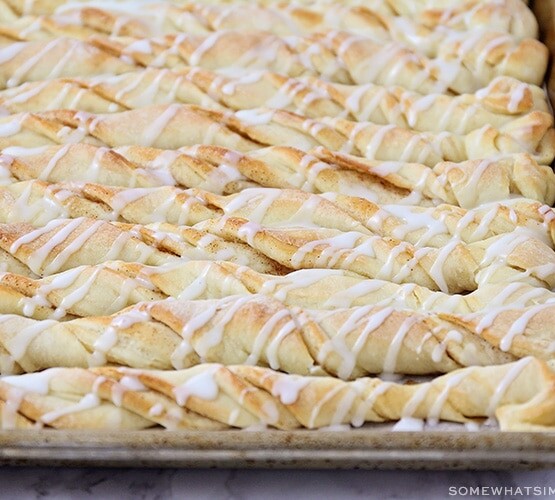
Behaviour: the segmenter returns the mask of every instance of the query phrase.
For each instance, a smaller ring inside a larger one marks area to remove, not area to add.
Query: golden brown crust
[[[57,77],[101,75],[108,71],[118,74],[125,70],[151,66],[177,69],[189,66],[198,66],[208,69],[220,69],[232,67],[250,68],[254,57],[257,61],[257,67],[292,77],[307,76],[324,76],[338,83],[358,83],[397,84],[412,90],[427,92],[449,92],[460,93],[475,92],[499,75],[511,76],[536,85],[541,84],[548,64],[548,51],[544,45],[533,39],[517,41],[506,35],[489,33],[474,46],[462,50],[459,41],[442,44],[438,58],[432,59],[398,42],[382,43],[346,32],[320,33],[303,37],[281,37],[265,32],[220,31],[206,36],[178,34],[149,39],[93,36],[84,41],[68,38],[56,38],[44,45],[43,41],[20,42],[19,50],[14,50],[13,39],[8,39],[9,46],[0,51],[0,57],[5,61],[0,72],[0,86],[11,87],[26,81],[46,80]],[[68,51],[80,55],[79,59],[67,57],[60,62],[55,75],[37,60],[61,57]],[[18,69],[26,60],[30,69],[22,74]],[[405,63],[399,68],[399,61]]]
[[[0,382],[0,398],[11,403],[11,413],[2,413],[2,428],[27,426],[32,422],[57,428],[108,428],[137,429],[154,426],[176,429],[182,428],[213,429],[235,427],[244,428],[265,425],[282,429],[317,428],[340,424],[359,426],[365,423],[415,419],[444,420],[458,422],[482,421],[486,418],[496,416],[503,430],[553,430],[555,378],[552,372],[541,362],[528,357],[515,363],[491,367],[474,367],[453,372],[423,384],[400,384],[364,378],[350,383],[329,377],[301,377],[283,374],[268,369],[245,366],[200,365],[194,368],[180,371],[148,371],[108,368],[84,369],[53,369],[37,374],[3,378]]]
[[[134,146],[112,149],[80,143],[38,148],[6,148],[0,156],[0,162],[5,176],[11,175],[17,180],[41,179],[53,182],[68,181],[91,181],[108,185],[134,187],[149,187],[178,184],[184,187],[196,187],[217,193],[237,193],[248,187],[296,188],[315,193],[339,193],[368,199],[381,204],[418,204],[424,207],[443,202],[468,208],[494,201],[506,200],[512,195],[519,195],[551,205],[555,199],[555,175],[550,167],[539,165],[529,155],[512,155],[506,158],[487,160],[472,160],[459,163],[441,162],[431,169],[421,164],[402,162],[382,162],[331,151],[319,147],[306,153],[294,148],[278,146],[260,149],[246,154],[216,146],[200,145],[173,151]]]
[[[0,102],[5,110],[12,114],[20,112],[35,112],[53,108],[69,108],[95,113],[110,113],[170,102],[199,105],[218,110],[241,110],[256,107],[277,107],[313,118],[325,116],[342,116],[352,120],[371,121],[377,124],[394,124],[399,127],[422,131],[468,133],[489,124],[498,128],[519,117],[535,110],[549,112],[545,94],[541,88],[507,77],[497,77],[486,87],[474,93],[457,96],[439,94],[427,96],[398,87],[382,86],[373,84],[357,85],[338,85],[324,80],[291,78],[265,71],[258,71],[251,77],[224,75],[195,67],[176,71],[152,68],[126,73],[119,76],[101,76],[93,78],[68,78],[26,83],[0,92]]]
[[[102,146],[116,147],[127,145],[150,146],[165,149],[174,149],[204,143],[235,149],[245,153],[271,146],[289,145],[305,151],[318,147],[349,154],[369,160],[416,162],[432,167],[442,161],[461,162],[467,160],[526,153],[533,157],[540,164],[549,165],[555,156],[555,133],[552,116],[545,112],[535,111],[514,120],[498,129],[486,125],[465,135],[419,132],[388,125],[376,125],[369,122],[358,122],[326,117],[317,120],[282,110],[263,109],[243,110],[230,114],[196,106],[172,104],[147,107],[115,114],[93,114],[65,110],[8,116],[0,119],[0,127],[5,131],[0,140],[0,147],[16,146],[29,148],[48,145],[81,142]]]
[[[222,196],[201,189],[187,190],[171,186],[161,186],[149,188],[123,188],[91,183],[49,183],[37,180],[11,184],[0,188],[0,223],[26,222],[36,226],[41,226],[58,218],[75,218],[84,217],[135,224],[146,224],[165,222],[176,225],[193,225],[203,221],[224,216],[238,217],[273,227],[287,226],[328,228],[345,232],[352,231],[391,237],[412,243],[418,246],[443,247],[454,237],[460,238],[462,242],[469,243],[512,232],[519,227],[525,227],[539,239],[550,241],[551,210],[540,203],[527,200],[506,204],[498,203],[476,209],[466,210],[446,204],[431,208],[407,205],[384,207],[362,198],[343,195],[318,195],[291,189],[245,189],[238,193]]]

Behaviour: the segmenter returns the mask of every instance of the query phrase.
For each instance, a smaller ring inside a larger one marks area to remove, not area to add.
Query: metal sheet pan
[[[530,469],[555,467],[555,433],[502,433],[493,429],[469,432],[462,426],[446,424],[430,430],[418,432],[391,432],[391,425],[376,425],[345,431],[219,431],[215,432],[150,430],[123,432],[37,430],[15,431],[0,431],[0,465],[98,466],[161,467],[322,468],[471,469]],[[538,0],[532,5],[541,24],[543,39],[555,55],[555,0]],[[555,103],[555,66],[553,63],[546,83],[553,103]]]
[[[5,432],[0,434],[0,464],[25,465],[51,465],[161,467],[324,468],[489,469],[522,469],[555,467],[555,434],[511,433],[503,434],[497,431],[463,432],[451,431],[391,432],[388,427],[371,427],[345,431],[253,431],[181,432],[160,430],[123,432],[58,431],[54,430]]]

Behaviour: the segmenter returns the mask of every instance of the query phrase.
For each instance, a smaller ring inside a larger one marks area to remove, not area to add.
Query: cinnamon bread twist
[[[381,204],[419,205],[424,207],[440,203],[470,208],[515,196],[528,198],[550,205],[555,201],[555,175],[550,167],[539,165],[529,155],[514,155],[500,159],[471,160],[459,163],[441,162],[431,169],[421,164],[402,162],[385,162],[368,160],[318,147],[306,153],[290,147],[269,147],[250,152],[246,154],[220,147],[201,145],[172,151],[135,146],[126,146],[114,149],[80,143],[61,146],[31,148],[7,147],[0,156],[0,172],[3,185],[18,180],[39,179],[52,182],[73,181],[89,181],[113,186],[144,187],[175,185],[200,188],[215,193],[237,193],[247,188],[264,187],[287,189],[295,188],[314,193],[339,193],[333,199],[337,201],[344,196],[360,197]]]
[[[67,319],[116,313],[126,307],[142,301],[160,300],[170,297],[192,300],[199,299],[217,299],[235,295],[263,294],[277,299],[288,305],[321,310],[371,305],[385,306],[427,312],[448,312],[463,314],[508,306],[525,307],[552,302],[555,297],[551,291],[520,282],[505,284],[483,284],[475,291],[466,295],[450,295],[413,284],[398,284],[376,279],[367,279],[348,271],[321,269],[295,271],[283,276],[259,273],[245,266],[221,261],[195,261],[177,262],[154,266],[118,261],[109,261],[101,264],[80,266],[36,280],[21,274],[5,272],[0,279],[0,312],[4,314],[16,314],[36,319]]]
[[[141,224],[164,222],[177,225],[193,225],[202,221],[226,216],[243,218],[249,221],[273,227],[318,227],[386,236],[409,242],[418,247],[425,246],[442,248],[455,237],[468,244],[526,227],[530,234],[552,246],[552,232],[555,225],[555,212],[547,205],[519,198],[513,202],[499,202],[467,210],[448,205],[427,208],[408,205],[380,205],[361,198],[337,194],[316,195],[297,190],[268,188],[250,188],[231,195],[223,196],[199,189],[185,190],[171,186],[144,188],[122,188],[90,183],[49,183],[42,181],[25,181],[0,188],[0,223],[27,222],[39,227],[58,218],[76,218],[86,216],[104,220]]]
[[[278,146],[284,143],[304,151],[319,147],[372,160],[411,162],[421,163],[431,167],[442,161],[461,162],[467,160],[526,153],[542,164],[547,165],[555,158],[555,133],[552,116],[537,110],[514,120],[498,129],[486,125],[465,135],[446,133],[416,132],[390,125],[376,125],[370,122],[354,122],[337,118],[313,119],[282,110],[262,109],[244,110],[233,113],[224,113],[191,105],[172,104],[147,107],[121,113],[96,115],[68,110],[60,110],[14,115],[0,118],[0,148],[11,146],[27,147],[82,142],[100,146],[117,147],[127,145],[149,146],[166,149],[173,149],[200,144],[210,144],[235,149],[241,152],[251,152],[269,146]]]
[[[449,132],[467,134],[488,124],[498,128],[521,116],[537,111],[549,112],[545,92],[541,88],[507,77],[497,77],[486,87],[474,93],[455,96],[440,94],[424,95],[398,87],[389,87],[372,84],[360,85],[340,85],[317,79],[291,78],[265,71],[255,72],[246,77],[225,75],[196,68],[175,71],[166,69],[148,68],[115,76],[87,78],[68,78],[26,83],[0,92],[0,104],[6,113],[35,112],[58,108],[66,108],[95,113],[112,113],[158,104],[178,103],[199,105],[210,109],[238,111],[258,107],[279,108],[314,118],[326,116],[345,117],[352,121],[371,121],[376,124],[391,124],[416,131]]]
[[[281,37],[263,32],[244,33],[235,31],[220,31],[204,37],[182,34],[150,39],[93,36],[86,41],[69,38],[55,38],[46,42],[38,41],[12,43],[13,39],[5,40],[4,48],[0,49],[0,88],[12,87],[28,81],[46,80],[59,77],[89,76],[110,73],[116,74],[144,67],[178,69],[188,66],[198,66],[211,70],[220,70],[231,67],[252,70],[267,70],[293,77],[307,76],[320,77],[339,83],[352,84],[376,83],[382,85],[399,85],[408,89],[426,93],[437,92],[467,93],[477,91],[499,76],[510,76],[535,85],[541,84],[547,68],[548,50],[544,45],[532,38],[516,42],[509,37],[503,36],[501,41],[491,32],[479,43],[469,48],[458,42],[442,45],[439,57],[433,59],[425,57],[397,42],[380,43],[368,38],[355,36],[346,32],[333,32],[302,37]],[[46,61],[61,58],[54,71]]]
[[[241,218],[225,216],[219,219],[210,219],[189,228],[165,223],[137,225],[84,218],[55,220],[38,229],[24,223],[0,224],[0,257],[5,270],[29,276],[39,275],[44,276],[85,264],[96,264],[116,259],[155,265],[182,259],[230,260],[262,272],[281,274],[298,269],[344,269],[369,278],[385,279],[397,283],[412,283],[449,293],[475,290],[479,284],[492,283],[524,282],[551,289],[555,282],[555,253],[549,246],[534,238],[525,229],[464,245],[456,238],[442,248],[415,247],[409,243],[385,237],[352,231],[345,232],[322,228],[268,227]]]
[[[523,431],[553,430],[555,413],[554,374],[541,362],[529,357],[517,362],[493,367],[473,367],[451,373],[421,384],[402,384],[367,378],[349,382],[329,377],[300,377],[249,366],[224,366],[207,364],[181,371],[130,370],[106,367],[91,369],[52,369],[41,373],[1,378],[0,383],[0,397],[2,401],[1,423],[3,428],[30,428],[35,425],[71,429],[141,429],[160,426],[171,429],[203,429],[246,428],[266,425],[280,429],[319,428],[336,424],[348,424],[357,427],[367,422],[380,422],[407,419],[425,419],[429,421],[480,422],[489,417],[497,417],[502,430]]]
[[[555,330],[547,322],[555,308],[551,301],[525,308],[510,305],[465,315],[437,312],[421,312],[374,305],[322,311],[289,307],[267,295],[243,295],[211,300],[192,300],[170,299],[140,303],[111,316],[94,316],[62,322],[51,320],[39,321],[14,315],[0,315],[0,345],[3,353],[0,369],[3,374],[35,371],[55,366],[82,367],[110,364],[149,369],[181,369],[205,362],[269,366],[293,374],[309,374],[317,367],[326,373],[346,379],[382,372],[421,375],[449,372],[463,366],[500,364],[530,355],[550,361],[555,359]]]

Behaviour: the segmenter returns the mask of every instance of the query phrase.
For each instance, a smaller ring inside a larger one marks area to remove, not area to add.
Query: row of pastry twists
[[[554,408],[553,397],[553,374],[540,362],[532,358],[524,358],[518,362],[497,367],[468,368],[439,377],[430,382],[406,385],[373,378],[361,378],[349,383],[333,377],[307,377],[288,375],[268,369],[243,365],[231,366],[205,364],[190,369],[173,371],[139,370],[106,367],[89,369],[54,368],[40,373],[3,378],[0,382],[0,393],[3,424],[12,428],[36,428],[44,425],[67,429],[142,429],[159,426],[174,430],[187,429],[212,430],[269,426],[280,429],[318,428],[341,424],[360,426],[366,422],[382,422],[407,418],[451,421],[464,423],[488,416],[497,416],[503,430],[537,431],[552,428]]]
[[[455,207],[472,208],[492,202],[502,202],[512,197],[522,197],[550,205],[555,201],[555,177],[550,167],[538,164],[531,156],[523,153],[492,159],[456,162],[439,162],[432,168],[417,162],[369,160],[349,154],[334,152],[320,146],[306,151],[286,146],[271,146],[247,152],[240,152],[229,148],[203,145],[169,150],[139,146],[127,146],[112,148],[84,143],[60,145],[54,145],[35,148],[5,147],[0,156],[0,173],[3,184],[35,179],[53,182],[91,182],[111,186],[146,188],[175,185],[186,188],[198,188],[215,193],[232,194],[250,188],[298,189],[332,197],[338,202],[344,196],[357,197],[356,206],[366,206],[368,201],[384,204],[419,205],[425,207],[443,203]],[[176,129],[176,141],[180,135],[180,129]]]
[[[555,157],[553,118],[542,85],[548,52],[537,39],[537,22],[522,0],[415,1],[303,0],[291,6],[274,0],[189,2],[177,0],[136,4],[55,0],[1,0],[0,5],[0,406],[1,428],[110,428],[133,429],[317,428],[402,420],[417,428],[443,420],[466,423],[497,419],[502,430],[551,430],[555,429],[555,211],[555,175],[549,166]],[[403,381],[400,375],[425,379]]]
[[[549,112],[545,93],[541,88],[504,76],[496,78],[485,87],[473,93],[458,95],[434,94],[428,95],[395,86],[387,86],[370,83],[362,85],[342,85],[315,78],[291,78],[265,70],[256,71],[247,77],[227,75],[195,67],[178,70],[151,68],[125,73],[116,77],[102,75],[86,78],[56,78],[44,81],[33,81],[0,91],[0,101],[5,114],[42,111],[46,108],[71,108],[98,114],[118,112],[144,107],[152,103],[178,102],[223,111],[237,111],[259,107],[276,107],[312,118],[327,116],[345,118],[355,121],[368,121],[382,125],[390,124],[416,131],[449,132],[467,134],[488,124],[498,128],[521,116],[528,115],[535,111]]]
[[[206,36],[183,34],[144,39],[92,36],[84,40],[66,37],[54,38],[46,41],[25,41],[14,44],[14,39],[0,40],[0,57],[4,62],[0,77],[1,88],[13,87],[27,81],[47,80],[56,77],[94,76],[109,73],[120,74],[144,67],[176,69],[193,66],[210,69],[222,69],[233,65],[238,70],[270,70],[291,77],[309,76],[325,78],[337,83],[350,84],[376,83],[386,85],[398,84],[408,89],[429,93],[444,92],[458,94],[476,91],[498,76],[513,77],[527,83],[540,85],[548,63],[548,49],[534,39],[514,40],[503,34],[491,34],[485,37],[470,51],[461,50],[461,41],[445,45],[445,52],[436,58],[427,57],[414,48],[410,48],[399,42],[384,43],[373,39],[335,31],[304,36],[281,37],[267,32],[222,31]],[[43,58],[61,58],[54,71]]]

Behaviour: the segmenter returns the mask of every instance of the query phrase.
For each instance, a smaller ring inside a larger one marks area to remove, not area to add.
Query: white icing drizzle
[[[123,399],[125,392],[130,391],[144,391],[148,390],[146,386],[136,377],[131,375],[124,375],[118,382],[114,383],[112,387],[111,394],[112,401],[117,407],[121,407],[123,403]]]
[[[25,187],[15,200],[6,218],[8,222],[16,222],[25,221],[30,222],[36,225],[40,225],[46,222],[66,215],[66,210],[59,202],[59,196],[60,192],[51,197],[47,187],[47,195],[39,197],[32,203],[30,201],[35,185],[35,181],[30,181],[25,184]]]
[[[155,403],[149,410],[148,415],[151,417],[158,417],[162,415],[164,411],[164,407],[162,403]]]
[[[419,320],[415,317],[408,317],[403,322],[396,333],[389,346],[383,363],[383,373],[394,373],[396,369],[397,359],[405,338],[411,329]]]
[[[25,120],[26,116],[25,114],[17,118],[0,124],[0,137],[9,137],[16,134],[20,132],[22,127],[22,122]]]
[[[94,221],[91,225],[75,238],[60,252],[56,256],[44,269],[44,274],[46,275],[54,273],[64,266],[68,259],[84,245],[97,231],[104,223],[101,221]],[[44,261],[48,256],[52,248],[49,244],[45,244],[39,251],[34,252],[33,256],[40,260],[34,265],[38,268],[42,267]],[[63,230],[70,227],[72,223],[69,223],[65,228],[59,231],[56,235],[56,238],[61,232],[65,236],[68,232]],[[77,225],[81,224],[81,220],[75,219],[78,223]],[[71,227],[71,232],[76,228]],[[31,256],[28,261],[31,262]]]
[[[126,232],[122,232],[116,237],[108,251],[103,259],[107,261],[116,259],[120,254],[125,245],[134,237],[130,233]]]
[[[264,324],[256,336],[251,349],[251,352],[244,363],[252,365],[257,365],[261,357],[264,348],[273,331],[279,322],[286,318],[290,317],[290,312],[286,309],[281,309],[269,318]]]
[[[43,227],[30,232],[25,234],[13,242],[10,247],[10,253],[15,254],[23,244],[24,245],[28,244],[39,238],[43,235],[61,226],[67,222],[66,220],[55,220],[50,222]]]
[[[497,386],[490,400],[486,413],[489,417],[494,417],[495,410],[497,409],[511,385],[514,382],[533,359],[532,357],[526,357],[512,364],[505,375]]]
[[[394,228],[391,234],[394,238],[402,239],[406,238],[408,234],[425,229],[424,233],[419,237],[415,244],[417,247],[427,245],[436,235],[448,235],[449,231],[445,223],[443,214],[438,218],[434,217],[433,212],[434,209],[421,209],[400,205],[382,205],[380,209],[396,218],[401,224]],[[372,223],[371,228],[376,227]],[[381,227],[380,223],[377,227]]]
[[[423,429],[424,422],[420,419],[413,418],[423,400],[424,402],[432,386],[429,382],[428,384],[421,384],[416,390],[404,406],[401,413],[401,418],[393,428],[394,431],[418,431]]]
[[[217,305],[213,302],[210,307],[206,309],[192,318],[185,322],[181,332],[182,341],[172,354],[171,357],[172,366],[177,369],[181,369],[185,367],[183,358],[193,351],[193,349],[190,343],[192,338],[196,331],[205,326],[215,315],[217,311]]]
[[[60,373],[60,368],[51,368],[41,372],[31,373],[13,376],[3,376],[0,380],[5,383],[20,389],[25,393],[33,393],[41,395],[46,395],[49,391],[50,382],[56,375]]]
[[[202,42],[198,44],[198,45],[189,57],[189,64],[192,66],[199,66],[204,54],[213,48],[221,37],[227,33],[224,31],[217,31],[204,38]]]
[[[288,406],[296,403],[302,390],[307,386],[310,381],[310,377],[304,377],[293,375],[289,375],[287,376],[278,376],[272,385],[271,394],[275,397],[279,397],[281,403]]]
[[[293,318],[282,326],[276,334],[266,349],[266,356],[269,364],[271,368],[275,370],[279,370],[281,366],[280,364],[278,351],[281,344],[286,337],[297,329],[297,326]]]
[[[114,317],[110,324],[104,331],[95,341],[93,345],[94,350],[91,355],[89,361],[89,366],[100,366],[106,364],[107,360],[106,355],[118,342],[117,329],[126,329],[130,327],[134,324],[144,322],[150,320],[150,313],[146,310],[141,310],[134,308]]]
[[[235,116],[242,122],[248,125],[256,126],[261,125],[265,125],[271,122],[273,118],[275,111],[271,110],[251,109],[246,110],[242,110],[235,112]]]
[[[437,425],[443,409],[451,391],[462,382],[463,379],[471,375],[472,371],[470,368],[466,370],[462,370],[458,373],[456,372],[450,375],[445,382],[445,386],[439,394],[433,404],[430,408],[428,413],[427,420],[430,425]]]
[[[82,397],[78,403],[66,406],[59,409],[48,412],[44,414],[40,417],[40,421],[46,424],[50,424],[62,417],[67,415],[96,408],[101,404],[100,398],[96,394],[90,393]]]
[[[238,236],[245,238],[245,239],[249,246],[254,247],[255,243],[255,238],[257,234],[261,231],[261,226],[257,223],[250,221],[241,225],[237,232]]]
[[[65,296],[62,300],[54,313],[55,317],[60,317],[65,315],[66,311],[85,298],[88,294],[99,273],[103,270],[100,266],[99,268],[95,269],[82,285],[78,287],[70,293]],[[80,268],[75,268],[79,271],[80,271]],[[76,272],[73,276],[77,276]],[[54,281],[50,284],[53,285]],[[71,270],[75,272],[75,269]]]
[[[182,384],[174,387],[173,392],[176,401],[179,406],[186,406],[187,402],[190,397],[195,397],[200,399],[209,401],[214,400],[218,397],[219,387],[215,379],[216,372],[220,369],[220,365],[205,365],[199,373],[194,375]]]
[[[375,331],[382,326],[385,321],[390,317],[393,312],[393,308],[387,308],[373,312],[375,307],[373,305],[353,309],[351,314],[340,329],[336,332],[334,336],[324,343],[318,354],[317,359],[320,364],[324,364],[326,358],[330,352],[340,356],[341,362],[338,371],[339,377],[345,379],[350,377],[356,365],[358,355],[365,346],[369,336]],[[347,336],[360,327],[361,330],[352,346],[348,347],[346,341]],[[384,364],[395,362],[386,357]],[[398,351],[398,346],[394,346],[393,351]],[[396,352],[392,352],[391,356],[396,356]]]
[[[196,276],[193,281],[180,292],[178,296],[178,300],[193,300],[202,297],[206,290],[207,284],[207,277],[211,269],[211,264],[205,266],[201,273]]]
[[[64,39],[55,38],[44,45],[42,49],[32,56],[30,57],[16,69],[6,83],[7,87],[13,87],[17,86],[29,71],[40,61],[45,57],[47,53],[58,45],[64,42]],[[11,52],[12,57],[15,57],[23,47],[17,48]]]
[[[352,306],[356,299],[379,290],[387,283],[380,280],[369,280],[371,279],[361,281],[345,290],[336,292],[329,296],[329,297],[324,304],[324,308],[347,308]]]
[[[7,391],[7,397],[4,404],[1,408],[0,419],[1,428],[4,430],[9,430],[17,428],[17,419],[20,406],[25,396],[25,392],[15,387],[10,387]]]
[[[163,112],[145,129],[141,138],[141,145],[146,146],[153,146],[168,125],[175,117],[181,108],[180,104],[171,104],[165,108]]]
[[[50,175],[56,166],[58,161],[66,155],[71,145],[68,144],[63,146],[54,154],[40,174],[38,178],[42,180],[46,180],[49,179]]]
[[[4,63],[8,62],[14,58],[28,46],[28,44],[24,42],[16,42],[5,46],[0,49],[0,64],[4,64]]]
[[[424,420],[408,416],[401,418],[392,428],[392,432],[419,432],[424,430]]]
[[[373,409],[379,397],[386,393],[393,385],[391,382],[384,382],[380,380],[369,394],[357,407],[352,417],[351,425],[355,427],[361,427],[365,422],[368,411]],[[353,385],[357,384],[357,380],[351,384]]]
[[[337,384],[335,387],[325,393],[317,402],[313,407],[311,412],[308,424],[308,428],[314,428],[318,417],[322,409],[325,404],[336,396],[345,387],[341,384]]]
[[[516,336],[524,334],[531,319],[541,311],[546,309],[553,308],[553,303],[547,303],[534,306],[525,311],[518,319],[514,321],[509,329],[501,340],[499,346],[501,350],[506,352],[510,350],[514,339]]]
[[[195,346],[195,350],[202,358],[206,357],[210,349],[220,344],[223,338],[225,328],[239,310],[253,298],[249,296],[239,297],[240,298],[232,297],[224,303],[221,312],[223,312],[219,318],[213,322],[203,335],[198,340]]]
[[[439,363],[442,359],[450,342],[453,342],[461,344],[463,340],[463,337],[461,333],[455,330],[450,330],[445,337],[440,343],[435,346],[431,356],[433,361]]]
[[[291,256],[291,265],[295,268],[301,267],[306,255],[314,251],[320,246],[324,246],[316,260],[316,265],[321,266],[326,265],[332,268],[343,257],[347,255],[351,255],[351,261],[362,255],[374,257],[373,242],[381,238],[378,236],[365,239],[363,234],[353,231],[349,231],[327,238],[311,241],[299,247],[295,253]],[[360,240],[364,241],[357,245]]]
[[[57,322],[53,320],[44,320],[40,321],[34,322],[18,331],[14,336],[4,342],[4,346],[9,352],[13,360],[18,362],[23,359],[28,348],[35,338],[50,327],[54,326]]]
[[[430,267],[429,272],[430,276],[438,286],[443,293],[449,293],[449,287],[446,281],[444,273],[444,267],[447,260],[455,248],[460,244],[460,240],[458,238],[454,238],[438,251],[435,257],[434,264]]]

